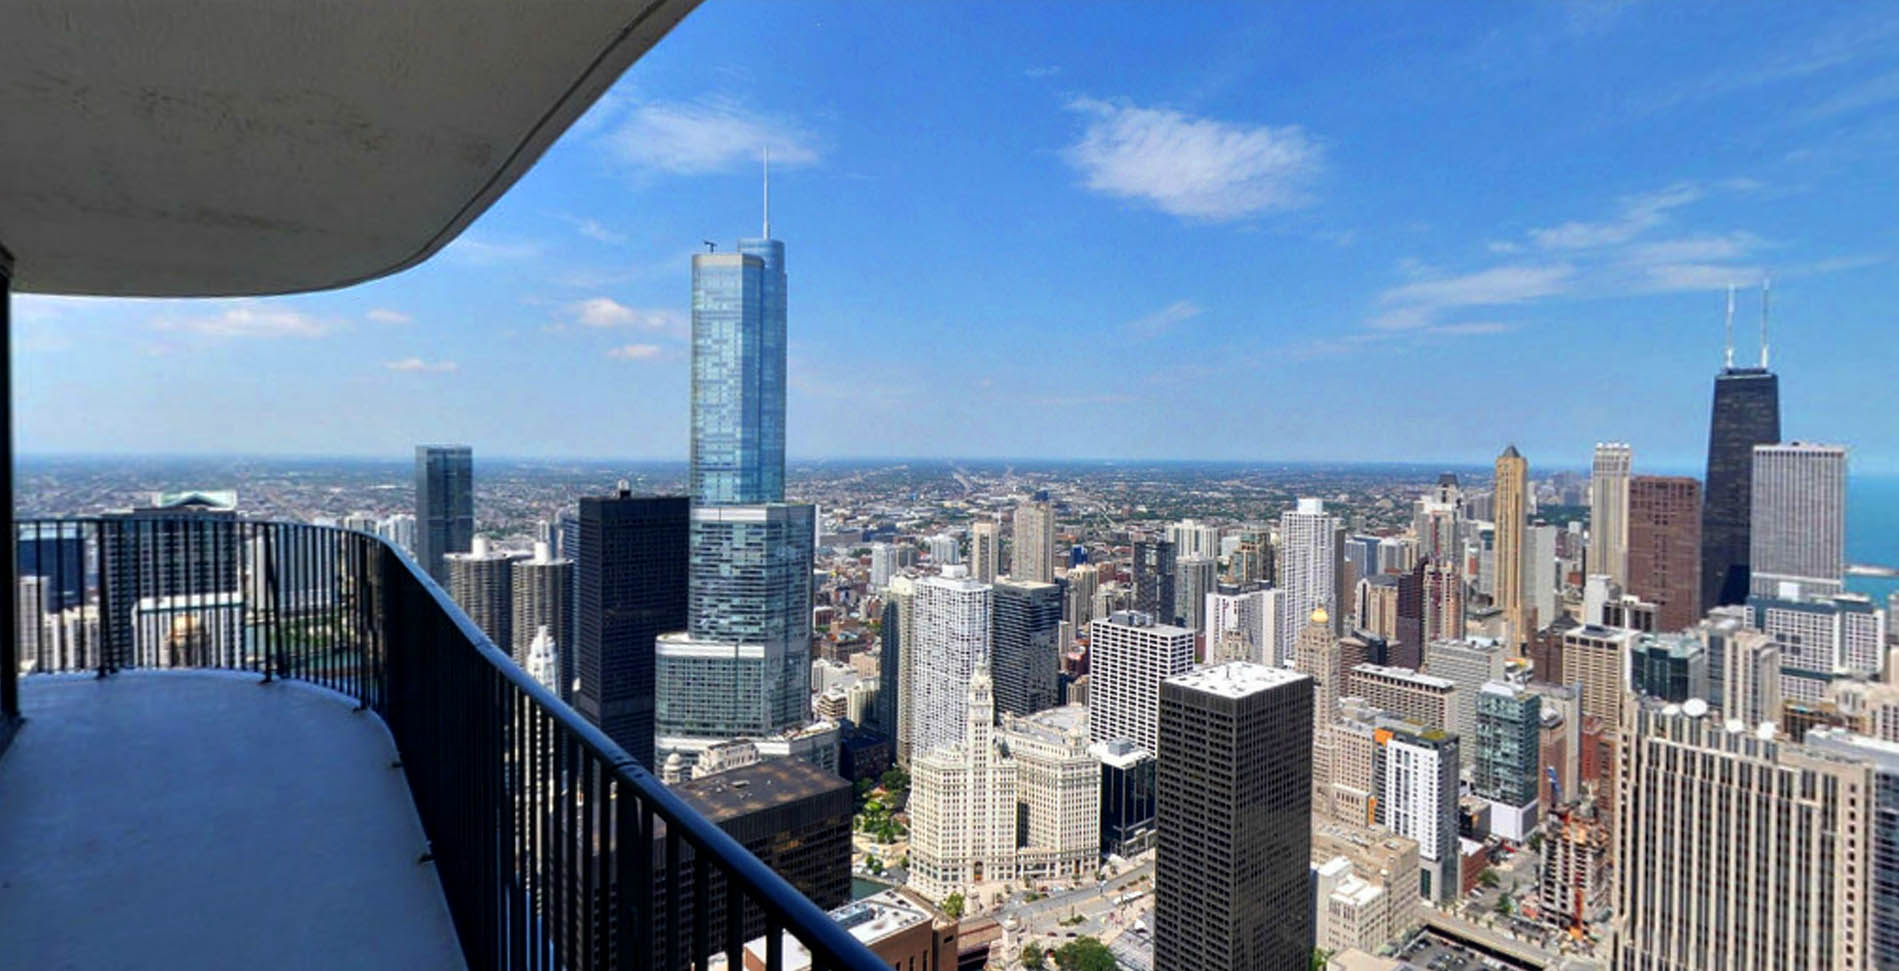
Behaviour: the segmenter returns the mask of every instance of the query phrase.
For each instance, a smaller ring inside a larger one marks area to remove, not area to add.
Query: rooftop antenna
[[[1733,320],[1735,308],[1735,286],[1731,281],[1728,286],[1725,325],[1726,340],[1724,352],[1724,369],[1732,370],[1734,366],[1733,327]]]
[[[1760,350],[1760,367],[1765,371],[1769,366],[1768,324],[1770,305],[1770,293],[1771,281],[1770,277],[1764,274],[1762,282],[1762,300]]]
[[[767,145],[764,149],[763,174],[763,237],[767,239],[771,238],[770,223],[769,163],[769,148]]]

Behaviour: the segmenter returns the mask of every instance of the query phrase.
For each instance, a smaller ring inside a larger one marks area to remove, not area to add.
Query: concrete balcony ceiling
[[[14,288],[24,292],[134,296],[262,295],[341,287],[405,269],[437,252],[487,209],[622,73],[697,4],[698,0],[320,0],[232,2],[221,0],[17,0],[0,13],[0,245],[16,257]]]
[[[269,968],[434,969],[466,966],[433,863],[417,863],[426,841],[390,736],[379,719],[340,695],[295,681],[260,684],[254,674],[131,670],[100,681],[85,675],[32,676],[20,682],[25,725],[0,763],[0,967],[77,969]]]

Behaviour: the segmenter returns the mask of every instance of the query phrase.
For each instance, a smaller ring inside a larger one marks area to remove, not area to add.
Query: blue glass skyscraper
[[[687,630],[658,639],[656,724],[659,751],[693,759],[707,746],[727,739],[771,735],[804,723],[808,715],[814,507],[784,502],[787,300],[783,243],[770,238],[768,221],[763,236],[740,240],[737,252],[696,254],[692,263],[691,500]]]

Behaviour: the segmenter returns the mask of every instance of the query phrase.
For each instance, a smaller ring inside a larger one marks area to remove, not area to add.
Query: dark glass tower
[[[1063,588],[1057,584],[1000,577],[994,585],[994,602],[992,615],[991,664],[994,679],[996,712],[1026,716],[1055,706],[1059,671],[1058,634],[1063,604]]]
[[[474,530],[472,478],[472,450],[467,446],[421,445],[415,451],[416,535],[416,559],[437,583],[446,587],[449,577],[442,557],[448,552],[470,552]]]
[[[687,616],[687,573],[681,568],[688,558],[689,502],[685,496],[633,496],[624,488],[617,496],[581,498],[578,531],[576,641],[578,686],[574,706],[650,770],[654,768],[656,639],[662,633],[685,627]]]
[[[1701,521],[1701,612],[1717,605],[1745,603],[1750,580],[1751,494],[1754,445],[1780,442],[1780,420],[1777,376],[1765,368],[1727,368],[1717,376],[1714,389]]]
[[[1165,540],[1137,540],[1133,547],[1134,610],[1148,614],[1161,623],[1172,623],[1175,597],[1176,555],[1175,543]]]

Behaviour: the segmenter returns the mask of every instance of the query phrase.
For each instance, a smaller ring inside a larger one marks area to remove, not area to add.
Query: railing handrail
[[[852,971],[883,971],[887,966],[830,916],[729,834],[694,809],[601,730],[519,666],[461,608],[409,552],[374,533],[350,527],[253,518],[233,519],[227,522],[365,537],[396,559],[472,647],[509,685],[544,711],[558,727],[616,775],[655,816],[711,862],[748,887],[747,901],[760,907],[811,953],[814,966]],[[45,525],[121,523],[117,516],[85,516],[14,518],[14,528]],[[294,672],[282,672],[279,676],[298,677]]]

